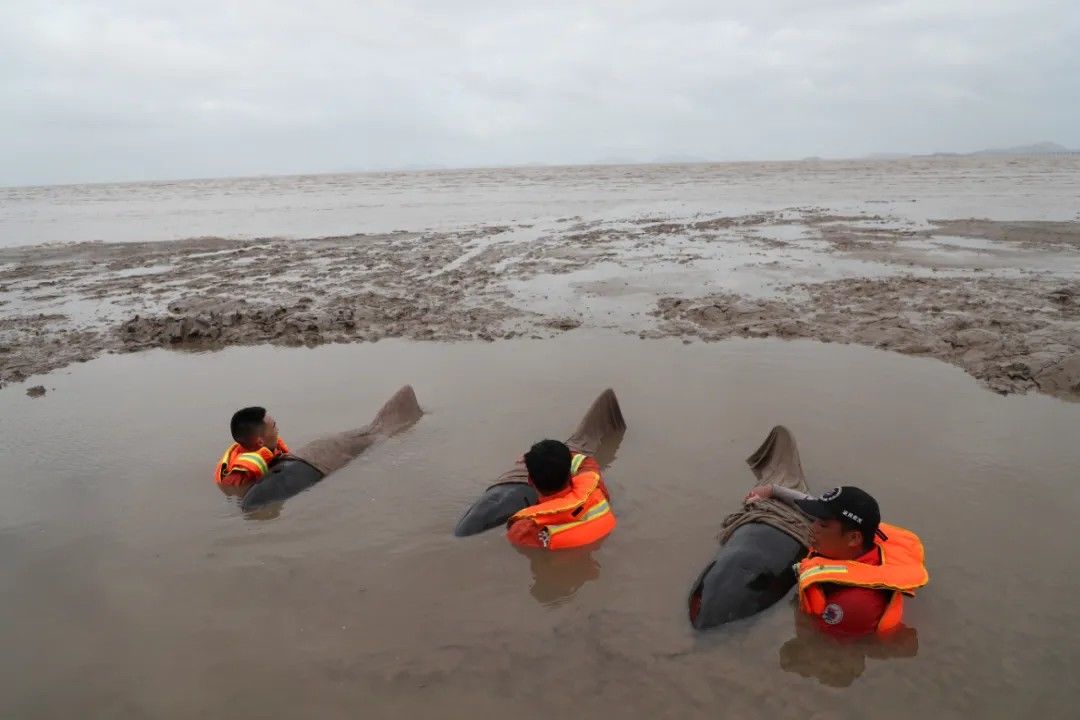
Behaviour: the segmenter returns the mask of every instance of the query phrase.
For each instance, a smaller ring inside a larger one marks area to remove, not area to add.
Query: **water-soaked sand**
[[[207,354],[152,352],[103,358],[45,378],[51,390],[43,400],[7,392],[0,407],[0,454],[5,466],[0,538],[6,568],[0,579],[0,717],[404,717],[551,716],[657,718],[768,717],[886,717],[1070,717],[1078,694],[1079,579],[1075,575],[1079,406],[1036,394],[1001,397],[947,364],[854,346],[770,339],[691,344],[579,329],[548,340],[449,344],[399,341],[304,348],[234,348]],[[893,647],[824,645],[797,629],[790,597],[757,617],[702,636],[690,631],[684,593],[713,552],[720,523],[752,481],[743,459],[779,421],[794,429],[812,488],[855,482],[878,495],[887,520],[917,529],[926,543],[932,584],[906,607],[914,635]],[[600,388],[616,387],[629,427],[608,474],[621,524],[601,549],[583,557],[525,558],[496,533],[465,539],[452,538],[453,523],[487,480],[534,439],[564,432]],[[273,519],[246,518],[210,481],[210,467],[226,441],[227,416],[239,403],[267,402],[292,444],[367,420],[392,388],[412,382],[427,413],[416,426],[285,505]]]
[[[153,243],[81,244],[0,250],[0,384],[15,382],[103,354],[156,348],[201,349],[243,344],[313,345],[397,337],[426,340],[486,340],[549,336],[577,327],[612,329],[645,337],[695,337],[716,341],[730,336],[800,338],[859,344],[940,359],[959,366],[1001,394],[1034,390],[1070,400],[1080,399],[1080,222],[947,220],[919,223],[871,213],[839,215],[822,210],[793,208],[740,215],[699,213],[694,216],[582,222],[568,217],[541,231],[527,224],[479,226],[453,231],[260,241],[209,239]]]

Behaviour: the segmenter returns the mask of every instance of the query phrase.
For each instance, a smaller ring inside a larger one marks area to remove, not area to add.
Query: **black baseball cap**
[[[882,539],[888,538],[879,528],[881,518],[878,503],[872,496],[860,488],[851,486],[842,486],[825,492],[818,498],[799,499],[794,502],[803,512],[812,517],[825,520],[834,519],[845,520],[859,527],[867,538],[875,534]]]

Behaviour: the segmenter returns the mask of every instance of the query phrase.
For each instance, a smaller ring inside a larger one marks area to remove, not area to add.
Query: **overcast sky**
[[[0,185],[334,171],[431,165],[451,167],[532,163],[579,163],[615,158],[646,160],[675,154],[722,160],[857,156],[873,152],[965,150],[1049,140],[1080,148],[1080,0],[402,0],[168,0],[102,0],[98,2],[3,0],[0,4]]]

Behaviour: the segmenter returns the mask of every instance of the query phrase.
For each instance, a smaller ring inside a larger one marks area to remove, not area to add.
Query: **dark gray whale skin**
[[[772,605],[785,596],[795,584],[796,578],[793,565],[804,557],[808,551],[803,545],[785,532],[763,523],[749,523],[735,530],[728,542],[721,546],[714,557],[694,583],[689,599],[690,620],[695,629],[706,629],[753,615]]]
[[[241,510],[249,511],[267,504],[286,500],[313,486],[325,477],[321,471],[299,458],[287,456],[276,461],[270,466],[268,475],[250,488],[240,501]]]
[[[539,502],[538,492],[530,484],[517,482],[504,482],[490,486],[472,506],[468,509],[455,527],[454,534],[459,537],[474,535],[504,524],[517,512]]]

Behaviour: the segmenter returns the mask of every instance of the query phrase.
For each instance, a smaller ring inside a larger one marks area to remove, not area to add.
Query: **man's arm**
[[[246,470],[235,468],[222,477],[220,484],[227,486],[240,486],[250,484],[252,481]]]
[[[743,502],[750,502],[758,498],[773,498],[781,501],[788,505],[794,505],[796,499],[806,499],[812,496],[800,491],[773,484],[759,486],[752,488],[745,498]]]
[[[507,538],[512,544],[525,547],[529,547],[544,548],[540,535],[541,528],[531,518],[523,518],[512,523],[507,530]]]

